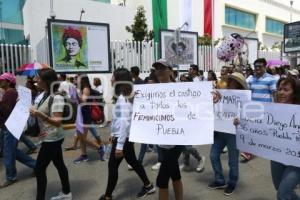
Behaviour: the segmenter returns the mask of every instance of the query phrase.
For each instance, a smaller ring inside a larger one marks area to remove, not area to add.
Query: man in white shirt
[[[72,89],[72,88],[76,87],[73,84],[68,81],[67,82],[67,78],[66,74],[60,74],[59,79],[61,81],[58,91],[65,93],[66,93],[66,94],[70,99],[70,92]]]

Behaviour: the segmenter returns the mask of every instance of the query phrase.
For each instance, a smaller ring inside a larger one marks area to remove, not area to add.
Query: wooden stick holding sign
[[[134,89],[136,93],[134,101],[131,127],[129,140],[133,142],[152,144],[173,145],[190,145],[213,144],[213,125],[214,121],[213,109],[212,86],[212,82],[192,82],[190,83],[167,83],[143,85],[135,85]]]

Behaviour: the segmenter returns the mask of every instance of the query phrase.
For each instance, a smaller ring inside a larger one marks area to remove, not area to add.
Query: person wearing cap
[[[169,180],[172,179],[175,196],[175,200],[183,200],[183,185],[181,179],[181,175],[179,167],[179,163],[178,160],[183,150],[184,146],[178,145],[159,145],[161,149],[163,157],[162,161],[157,178],[157,186],[159,189],[159,200],[169,200],[169,192],[168,190]],[[171,83],[170,72],[170,67],[168,63],[164,60],[159,60],[153,64],[155,71],[157,77],[160,83]]]
[[[292,79],[298,80],[299,78],[299,71],[297,69],[293,69],[288,71],[288,77],[290,78],[294,78]]]
[[[210,156],[211,163],[215,176],[214,181],[208,185],[208,188],[213,190],[218,189],[224,189],[224,195],[230,196],[235,190],[238,181],[239,173],[239,152],[236,146],[236,135],[230,134],[229,133],[214,131],[214,143],[211,147]],[[222,79],[227,82],[226,89],[241,90],[247,90],[248,88],[245,77],[241,73],[235,72],[230,75],[224,76],[223,75]],[[227,145],[228,153],[229,176],[229,180],[226,185],[225,179],[222,168],[220,157],[223,149]]]
[[[267,102],[272,102],[274,98],[274,96],[276,92],[276,79],[271,75],[266,72],[267,61],[263,58],[258,58],[254,63],[254,75],[249,77],[246,81],[249,89],[252,91],[252,101]],[[246,162],[250,161],[253,157],[253,155],[242,151],[241,155],[243,159],[244,160],[241,161]]]
[[[23,164],[33,169],[35,168],[36,161],[17,148],[18,141],[8,129],[5,125],[6,120],[7,120],[14,108],[16,104],[18,96],[17,90],[15,88],[16,83],[16,79],[14,75],[10,73],[5,73],[0,76],[0,86],[4,91],[2,99],[0,102],[0,123],[1,133],[4,137],[3,154],[4,164],[6,172],[6,181],[0,187],[5,187],[10,185],[16,182],[17,178],[16,161],[17,160]]]

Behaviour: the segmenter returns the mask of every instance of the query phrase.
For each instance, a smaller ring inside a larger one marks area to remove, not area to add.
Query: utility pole
[[[82,19],[82,16],[84,12],[85,14],[85,10],[82,8],[79,21],[83,20]]]
[[[290,0],[290,23],[291,23],[293,19],[292,20],[293,14],[293,5],[294,1],[292,0]]]
[[[53,1],[55,0],[50,0],[50,15],[51,19],[55,19],[56,15],[54,11],[54,5]]]

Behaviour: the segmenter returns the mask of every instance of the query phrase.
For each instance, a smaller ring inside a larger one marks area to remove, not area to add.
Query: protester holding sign
[[[183,150],[184,146],[176,145],[177,146],[163,145],[159,145],[162,149],[163,158],[157,178],[157,185],[159,188],[159,200],[169,200],[169,194],[168,190],[169,180],[171,178],[173,183],[173,187],[175,195],[175,200],[183,200],[183,185],[182,183],[178,160]],[[154,69],[155,67],[157,77],[160,83],[167,83],[171,82],[170,75],[170,67],[165,60],[160,60],[153,64]]]
[[[100,197],[100,200],[108,200],[112,199],[112,194],[114,190],[118,180],[118,169],[124,157],[127,162],[133,169],[138,175],[144,184],[141,190],[137,195],[138,199],[149,194],[156,192],[154,187],[149,180],[147,175],[142,165],[137,161],[134,149],[134,143],[130,142],[128,138],[130,130],[132,113],[132,96],[133,89],[132,78],[130,73],[127,69],[121,68],[114,71],[112,79],[112,84],[114,87],[114,97],[116,101],[113,110],[113,115],[111,131],[112,133],[111,135],[112,147],[108,165],[108,181],[106,190],[105,194]]]
[[[210,155],[211,162],[215,175],[215,180],[207,187],[210,189],[220,189],[225,188],[224,195],[231,195],[234,191],[236,187],[238,179],[239,173],[239,152],[236,147],[236,136],[233,134],[222,132],[214,131],[214,143],[211,148]],[[235,72],[230,75],[223,76],[223,81],[226,80],[227,84],[227,89],[242,90],[247,89],[246,79],[241,73]],[[220,158],[222,151],[226,145],[228,149],[228,155],[229,163],[228,161],[230,171],[229,172],[229,180],[226,186],[225,179],[223,173],[222,166]]]
[[[5,73],[0,76],[0,88],[4,90],[3,96],[0,102],[0,124],[1,134],[4,138],[3,143],[3,154],[4,164],[6,172],[6,181],[0,187],[5,187],[10,185],[16,182],[17,178],[16,161],[17,160],[23,164],[33,169],[34,169],[35,165],[35,160],[34,160],[23,152],[17,148],[18,141],[8,129],[5,124],[7,120],[12,112],[17,102],[18,94],[15,88],[16,83],[16,79],[14,75],[10,73]]]
[[[275,161],[271,161],[271,170],[272,178],[274,186],[277,191],[277,200],[294,199],[300,199],[300,197],[294,191],[296,187],[300,182],[300,167],[290,166]],[[300,104],[300,89],[295,80],[291,78],[284,78],[280,79],[277,85],[277,103],[292,104]]]
[[[35,171],[36,174],[37,188],[36,200],[44,200],[45,198],[47,183],[47,177],[46,172],[47,168],[51,161],[52,161],[57,170],[59,174],[62,186],[62,191],[55,197],[51,198],[51,200],[62,199],[68,200],[72,200],[72,195],[70,191],[70,187],[68,171],[65,165],[63,158],[62,150],[61,146],[64,140],[64,131],[61,125],[63,112],[64,108],[64,98],[60,95],[55,95],[51,92],[58,92],[58,85],[54,85],[58,80],[56,72],[52,68],[47,68],[39,71],[35,79],[37,80],[38,87],[42,88],[44,91],[44,95],[37,107],[31,108],[30,112],[33,117],[37,117],[40,130],[40,134],[39,136],[42,141],[40,150],[37,157],[37,161]],[[53,102],[49,103],[51,95],[53,95]]]

